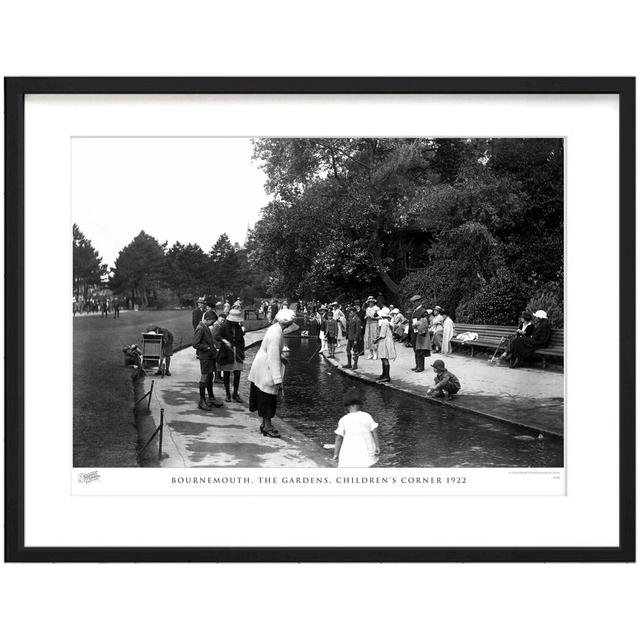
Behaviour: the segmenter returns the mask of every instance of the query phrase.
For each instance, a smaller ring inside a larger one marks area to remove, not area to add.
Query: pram
[[[155,366],[163,378],[164,377],[166,368],[163,352],[164,344],[164,335],[153,332],[142,332],[142,367],[145,372],[151,371]]]

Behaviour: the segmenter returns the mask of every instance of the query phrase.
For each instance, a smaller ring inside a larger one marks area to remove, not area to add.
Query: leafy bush
[[[450,313],[455,309],[460,299],[465,295],[465,285],[461,280],[456,278],[452,268],[447,261],[441,261],[426,268],[411,273],[400,282],[400,291],[403,305],[405,309],[409,308],[409,298],[416,294],[424,296],[427,307],[432,307],[438,304]]]
[[[562,283],[554,282],[548,282],[533,293],[527,305],[527,310],[533,313],[538,310],[545,310],[552,327],[557,328],[564,328],[564,319],[563,288]]]
[[[531,295],[531,290],[530,286],[522,282],[518,277],[502,268],[496,276],[487,282],[474,294],[459,304],[455,312],[455,320],[461,322],[479,324],[508,325],[516,325],[520,313],[524,310]]]

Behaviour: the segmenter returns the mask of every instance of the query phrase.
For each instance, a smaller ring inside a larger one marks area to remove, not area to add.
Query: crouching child
[[[432,366],[436,374],[434,380],[435,384],[427,388],[427,394],[436,397],[444,398],[450,400],[452,396],[458,393],[461,387],[459,380],[454,374],[447,370],[442,360],[435,360]]]

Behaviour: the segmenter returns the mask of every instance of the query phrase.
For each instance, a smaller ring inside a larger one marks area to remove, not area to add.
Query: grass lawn
[[[136,455],[137,434],[133,418],[133,392],[131,379],[132,369],[124,366],[122,347],[128,344],[141,342],[140,333],[151,323],[169,329],[174,335],[174,345],[177,350],[182,345],[191,343],[193,332],[191,324],[191,310],[172,310],[168,311],[123,312],[118,319],[95,316],[73,318],[73,339],[74,345],[73,368],[73,425],[74,467],[124,467],[137,466]]]

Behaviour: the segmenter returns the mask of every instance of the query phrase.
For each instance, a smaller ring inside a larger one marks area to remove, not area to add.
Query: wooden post
[[[150,411],[150,406],[153,392],[154,384],[155,381],[153,379],[151,382],[150,390],[148,396],[147,410]]]
[[[158,459],[160,460],[162,457],[163,434],[164,412],[164,408],[160,408],[160,414],[159,437],[159,442]]]

